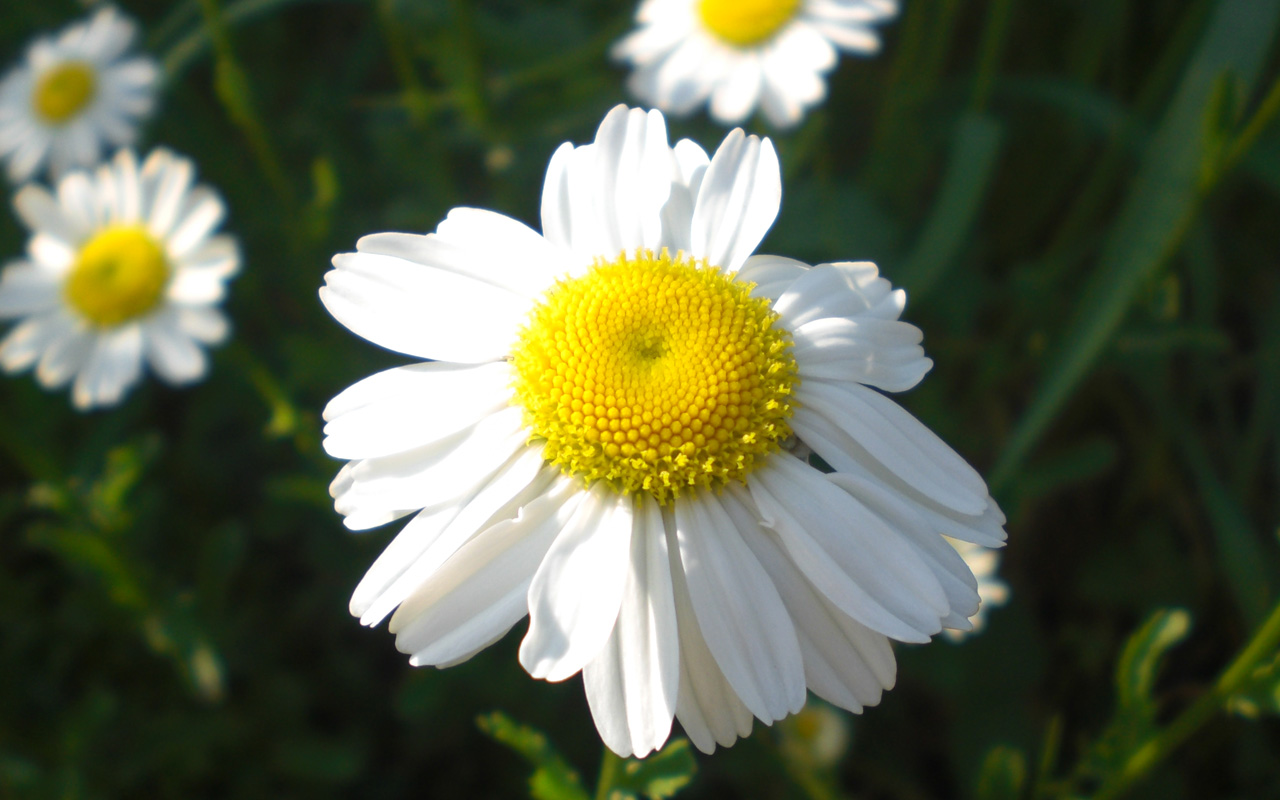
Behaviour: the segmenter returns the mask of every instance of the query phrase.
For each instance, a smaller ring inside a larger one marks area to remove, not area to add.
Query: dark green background
[[[407,360],[358,339],[326,315],[315,294],[331,257],[371,231],[430,231],[454,205],[490,207],[536,226],[543,170],[560,141],[588,142],[608,107],[630,98],[606,48],[631,27],[631,2],[494,0],[229,0],[221,59],[209,49],[200,2],[126,1],[170,75],[143,147],[161,143],[192,157],[231,208],[225,228],[242,238],[245,265],[226,305],[236,329],[203,384],[178,392],[149,380],[116,409],[84,415],[22,374],[0,386],[0,798],[515,797],[525,792],[526,765],[477,730],[475,717],[496,708],[544,730],[591,782],[601,752],[578,679],[554,686],[528,679],[514,656],[523,627],[470,663],[444,671],[411,669],[385,630],[363,630],[345,609],[350,590],[399,525],[356,535],[343,529],[325,488],[339,466],[319,449],[319,409],[356,378]],[[830,78],[830,98],[794,132],[771,131],[785,170],[782,214],[760,250],[816,261],[871,259],[910,295],[905,318],[922,328],[934,371],[901,401],[985,473],[1010,520],[1003,574],[1014,594],[972,641],[900,648],[899,687],[851,724],[852,744],[835,777],[851,797],[912,799],[972,796],[984,755],[996,744],[1022,749],[1034,767],[1054,720],[1061,734],[1049,779],[1070,777],[1112,715],[1114,662],[1125,639],[1155,608],[1177,604],[1192,613],[1192,635],[1171,653],[1156,685],[1157,720],[1168,720],[1204,691],[1277,598],[1280,474],[1280,137],[1266,130],[1246,153],[1232,148],[1276,79],[1275,0],[908,0],[877,58],[845,57]],[[1154,798],[1280,798],[1280,723],[1220,716],[1131,796]],[[700,762],[689,797],[803,797],[779,754],[782,733],[757,724],[753,737]],[[0,0],[0,59],[13,64],[34,32],[58,28],[81,12],[68,0]],[[669,123],[673,141],[687,135],[713,150],[725,133],[701,116]],[[0,213],[0,255],[18,256],[26,237],[13,214]],[[1083,796],[1096,784],[1085,768],[1071,786]]]

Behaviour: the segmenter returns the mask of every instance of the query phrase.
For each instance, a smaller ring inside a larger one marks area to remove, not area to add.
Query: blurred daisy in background
[[[978,605],[977,582],[942,533],[994,548],[1004,542],[1003,517],[976,471],[884,393],[911,389],[930,368],[917,328],[899,320],[906,299],[867,263],[806,264],[753,253],[779,212],[780,166],[771,142],[733,130],[712,157],[688,139],[670,147],[662,114],[618,107],[605,118],[592,145],[561,145],[550,162],[542,198],[542,234],[495,212],[459,207],[430,235],[382,233],[360,239],[356,252],[337,255],[320,294],[328,310],[353,332],[383,347],[432,361],[386,370],[335,396],[324,412],[327,453],[348,460],[331,486],[336,508],[357,531],[414,515],[359,583],[350,608],[368,626],[386,619],[412,664],[446,666],[466,660],[529,616],[519,660],[534,677],[557,682],[582,672],[591,712],[605,743],[619,755],[645,755],[665,743],[675,716],[696,746],[707,752],[802,708],[808,690],[853,712],[875,703],[896,678],[890,639],[923,643],[946,627],[967,629]],[[825,475],[789,450],[810,447],[837,471]]]
[[[18,215],[31,232],[26,258],[7,265],[0,275],[0,319],[21,319],[0,344],[0,366],[10,373],[34,366],[37,380],[50,390],[72,383],[72,401],[79,410],[115,404],[139,378],[145,361],[166,382],[180,386],[202,378],[208,363],[202,347],[225,340],[230,325],[217,306],[224,297],[226,281],[237,272],[240,260],[236,239],[215,232],[225,214],[224,202],[211,187],[195,184],[195,166],[187,159],[157,148],[140,167],[132,151],[124,150],[94,172],[72,171],[57,184],[56,195],[35,183],[22,188],[13,200]]]
[[[874,26],[897,15],[898,0],[644,0],[637,13],[639,28],[614,46],[613,55],[635,67],[627,85],[641,101],[676,115],[687,115],[706,102],[714,119],[725,124],[743,123],[759,105],[769,122],[782,129],[798,124],[806,110],[826,97],[825,74],[836,65],[839,51],[867,55],[877,53],[881,44]]]
[[[141,121],[152,111],[161,71],[153,58],[128,52],[136,36],[136,25],[110,6],[102,8],[86,21],[72,24],[55,36],[40,37],[30,45],[23,61],[0,81],[0,158],[6,159],[9,179],[17,183],[33,178],[46,162],[55,181],[73,167],[92,167],[101,160],[104,147],[109,151],[133,144]]]
[[[1009,597],[1009,586],[997,576],[1002,554],[997,550],[960,540],[947,537],[947,541],[957,550],[966,563],[977,580],[980,605],[978,612],[969,618],[973,629],[969,631],[949,629],[944,632],[952,641],[962,641],[968,634],[976,633],[985,627],[986,617],[990,609],[1005,604]]]

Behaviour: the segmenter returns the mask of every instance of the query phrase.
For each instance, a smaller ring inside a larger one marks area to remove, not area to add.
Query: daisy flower
[[[822,101],[827,93],[824,75],[836,65],[839,50],[866,55],[877,53],[881,43],[873,26],[897,14],[898,0],[644,0],[637,11],[638,29],[615,45],[612,56],[635,66],[627,85],[642,101],[677,115],[687,115],[709,100],[711,116],[724,125],[745,121],[758,105],[772,124],[781,128],[797,125],[806,109]]]
[[[958,551],[977,580],[979,597],[981,604],[978,613],[969,618],[973,629],[968,631],[947,629],[944,634],[953,641],[961,641],[969,634],[979,632],[985,625],[985,618],[989,609],[1003,605],[1007,602],[1009,595],[1009,586],[997,576],[1000,560],[1000,552],[966,541],[948,538],[948,542]]]
[[[466,660],[530,617],[518,658],[533,677],[559,682],[581,672],[592,714],[605,743],[618,754],[643,756],[664,744],[675,716],[696,746],[708,752],[803,707],[807,689],[848,710],[874,704],[895,679],[890,639],[922,643],[946,627],[966,628],[978,605],[975,580],[941,533],[995,547],[1001,544],[1003,519],[979,475],[920,423],[879,392],[909,389],[930,368],[916,328],[898,320],[905,299],[867,263],[807,264],[753,253],[778,213],[781,191],[779,164],[771,142],[733,130],[711,158],[691,140],[669,145],[663,115],[619,106],[607,115],[591,145],[562,145],[551,158],[542,195],[542,234],[500,213],[455,208],[433,234],[376,233],[335,258],[320,297],[338,321],[375,344],[428,361],[383,371],[350,386],[327,405],[324,447],[333,456],[349,460],[331,485],[336,508],[357,531],[414,515],[356,588],[350,610],[369,626],[386,619],[412,664],[446,666]],[[809,446],[837,471],[826,475],[795,454]]]
[[[136,35],[136,25],[110,6],[102,8],[86,21],[70,25],[57,35],[41,37],[31,44],[22,63],[0,80],[0,158],[6,159],[9,178],[16,183],[31,179],[47,160],[54,180],[75,167],[92,167],[98,163],[105,145],[109,150],[133,144],[140,121],[153,109],[160,71],[156,62],[148,56],[128,53]]]
[[[193,162],[158,148],[139,166],[132,151],[122,151],[94,172],[75,171],[60,180],[55,194],[35,184],[24,186],[13,200],[19,217],[31,231],[26,258],[8,264],[0,275],[0,319],[21,319],[0,344],[0,366],[11,373],[35,366],[36,379],[49,390],[72,383],[72,401],[80,409],[116,404],[140,376],[144,360],[166,382],[180,386],[200,379],[208,369],[202,346],[223,341],[229,324],[216,305],[224,298],[226,281],[237,271],[240,259],[235,239],[214,233],[226,211],[222,200],[212,188],[196,184]]]

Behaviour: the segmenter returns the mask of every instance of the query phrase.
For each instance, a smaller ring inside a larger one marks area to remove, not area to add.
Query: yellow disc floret
[[[146,230],[136,227],[111,227],[97,234],[82,247],[65,283],[65,296],[70,305],[93,324],[105,327],[117,325],[142,315],[154,308],[159,302],[170,275],[170,268],[164,250]]]
[[[545,460],[590,484],[603,480],[622,493],[648,492],[665,505],[684,491],[743,479],[789,436],[796,372],[789,334],[779,326],[767,300],[750,297],[751,284],[738,282],[705,263],[642,250],[609,262],[598,262],[583,277],[560,281],[535,308],[513,351],[515,397],[536,440],[545,440]]]
[[[94,97],[97,83],[95,73],[91,65],[77,61],[69,61],[47,70],[38,78],[32,97],[32,102],[37,113],[45,122],[55,125],[64,124],[84,109]]]
[[[698,12],[706,28],[716,36],[731,45],[739,47],[750,47],[763,43],[780,31],[797,14],[802,0],[699,0]]]

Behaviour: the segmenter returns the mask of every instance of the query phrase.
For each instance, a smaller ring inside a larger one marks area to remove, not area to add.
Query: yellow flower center
[[[110,327],[140,316],[154,308],[159,302],[170,275],[170,268],[163,249],[147,231],[136,227],[112,227],[99,233],[83,246],[65,284],[65,298],[81,315],[99,326]]]
[[[57,125],[65,123],[85,108],[94,97],[97,82],[94,70],[89,64],[77,61],[69,61],[48,70],[39,77],[33,95],[33,103],[36,111],[46,122]]]
[[[744,478],[788,437],[796,370],[789,334],[778,326],[768,300],[750,297],[751,284],[737,282],[703,262],[641,250],[609,262],[600,261],[583,277],[559,282],[535,308],[513,351],[515,397],[536,440],[545,440],[545,458],[566,474],[580,477],[589,485],[603,479],[621,493],[647,492],[666,505],[686,489],[723,486],[727,481]]]
[[[698,7],[699,14],[706,28],[719,38],[732,45],[740,47],[749,47],[757,45],[771,38],[795,16],[799,9],[802,0],[700,0]]]

